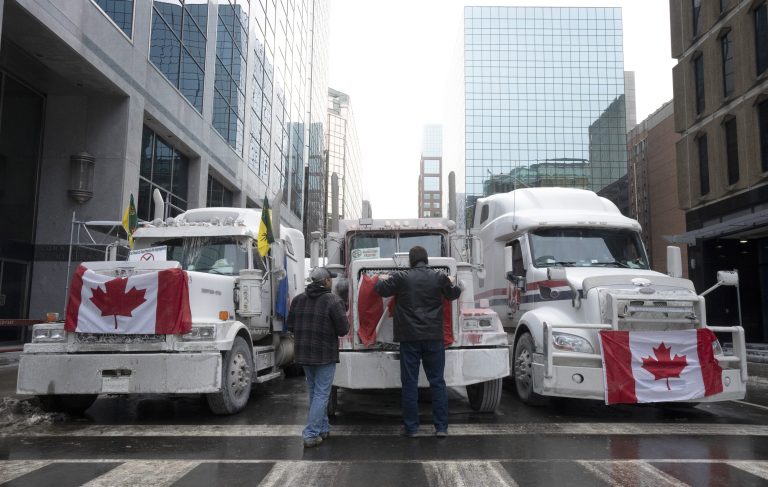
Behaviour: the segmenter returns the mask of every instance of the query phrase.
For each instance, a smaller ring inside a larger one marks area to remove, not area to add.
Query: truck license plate
[[[123,376],[113,377],[107,376],[102,378],[102,393],[128,393],[130,384],[130,376]]]

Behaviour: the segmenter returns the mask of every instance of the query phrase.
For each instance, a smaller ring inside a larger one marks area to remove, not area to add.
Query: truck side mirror
[[[723,270],[717,272],[717,280],[721,285],[730,286],[738,286],[739,282],[738,270],[727,271]]]

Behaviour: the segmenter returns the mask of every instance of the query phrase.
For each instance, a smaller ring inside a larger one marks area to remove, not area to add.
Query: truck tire
[[[45,412],[63,412],[74,415],[80,415],[93,405],[99,395],[95,394],[64,394],[62,395],[41,395],[37,396],[41,407]]]
[[[534,392],[532,368],[533,364],[533,355],[535,351],[535,346],[531,334],[526,332],[521,335],[516,344],[514,350],[513,373],[516,391],[521,401],[526,404],[531,406],[542,405],[546,403],[546,398]]]
[[[489,381],[473,384],[466,386],[467,393],[470,405],[474,411],[486,413],[495,411],[500,403],[502,391],[502,379],[495,379]]]
[[[338,386],[332,386],[327,405],[327,416],[334,417],[336,414],[338,406]]]
[[[217,415],[229,415],[234,414],[244,409],[249,399],[252,385],[254,369],[252,351],[243,337],[237,336],[233,342],[232,348],[224,354],[222,368],[222,386],[220,392],[205,394],[210,411]]]

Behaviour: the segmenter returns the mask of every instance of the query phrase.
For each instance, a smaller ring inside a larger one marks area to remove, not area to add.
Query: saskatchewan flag
[[[130,198],[130,202],[124,213],[122,221],[122,225],[126,232],[128,236],[129,246],[132,250],[133,246],[133,233],[137,227],[138,222],[134,200],[132,192]]]
[[[257,242],[259,254],[264,258],[270,250],[270,244],[274,242],[273,232],[272,229],[271,212],[266,194],[265,196],[262,210],[261,221],[257,238]]]

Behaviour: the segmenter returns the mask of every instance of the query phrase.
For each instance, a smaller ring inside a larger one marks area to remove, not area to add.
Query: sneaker
[[[440,438],[444,438],[448,436],[448,432],[446,431],[436,431],[435,434],[436,437]]]
[[[404,429],[403,428],[400,432],[400,436],[408,438],[413,438],[417,436],[417,431],[408,431]]]
[[[303,444],[304,448],[308,448],[315,447],[321,444],[323,440],[322,437],[318,436],[316,437],[309,438],[303,440]]]
[[[320,433],[320,438],[322,438],[324,440],[328,439],[331,435],[330,431],[326,432]]]

